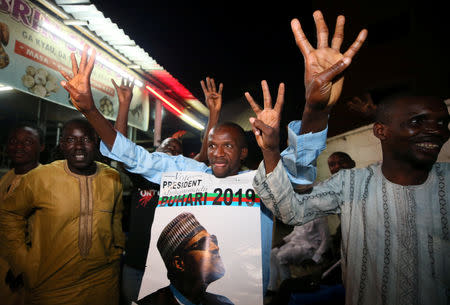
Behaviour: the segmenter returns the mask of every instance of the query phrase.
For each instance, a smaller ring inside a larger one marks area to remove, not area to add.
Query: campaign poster
[[[75,109],[66,90],[59,83],[64,79],[58,71],[62,70],[72,76],[71,53],[75,53],[78,63],[81,56],[81,49],[74,46],[83,46],[87,41],[80,35],[40,9],[29,1],[23,0],[0,0],[0,83],[57,104]],[[118,109],[118,99],[111,78],[120,86],[122,78],[118,71],[124,71],[130,76],[143,82],[139,76],[106,52],[97,48],[97,59],[91,77],[92,92],[96,106],[107,119],[116,120]],[[149,99],[144,86],[139,89],[136,85],[133,90],[133,99],[130,106],[129,119],[129,125],[145,131],[148,127],[149,111]]]
[[[149,300],[153,297],[160,299],[169,295],[182,302],[185,294],[189,294],[189,299],[195,299],[198,287],[203,287],[198,293],[206,291],[197,303],[208,304],[250,304],[254,305],[263,304],[260,197],[253,191],[252,182],[255,171],[225,178],[217,178],[210,174],[195,172],[185,172],[165,173],[162,177],[159,201],[151,231],[151,238],[145,271],[138,299]]]

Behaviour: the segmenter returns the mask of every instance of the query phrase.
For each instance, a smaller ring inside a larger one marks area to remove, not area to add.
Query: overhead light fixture
[[[204,130],[204,126],[203,125],[184,113],[168,100],[157,92],[157,91],[150,86],[146,84],[146,89],[159,99],[159,100],[163,102],[166,108],[179,117],[184,121],[195,128],[199,130]]]
[[[85,20],[71,19],[64,19],[63,22],[66,25],[73,25],[84,26],[88,26],[89,24],[89,22]]]
[[[57,0],[55,1],[58,5],[69,4],[90,4],[90,1],[88,0]]]
[[[0,91],[9,91],[14,89],[14,88],[10,86],[0,85]]]
[[[41,20],[40,26],[50,32],[64,41],[77,49],[82,51],[84,49],[84,45],[79,41],[67,35],[56,27],[49,23]],[[96,55],[96,60],[117,73],[123,77],[130,80],[134,82],[137,87],[142,87],[143,85],[142,81],[137,81],[129,74],[124,71],[113,64],[108,60],[104,58],[100,55]],[[89,56],[92,52],[92,47],[88,52]]]
[[[126,66],[128,67],[126,68],[133,69],[140,69],[140,65],[135,64],[131,64]]]

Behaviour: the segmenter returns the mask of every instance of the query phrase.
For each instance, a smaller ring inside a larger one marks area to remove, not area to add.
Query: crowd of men
[[[223,178],[248,172],[240,166],[248,156],[248,146],[244,130],[233,122],[219,122],[223,85],[217,88],[213,78],[201,83],[210,115],[200,152],[194,158],[184,157],[178,139],[167,138],[153,154],[125,137],[133,85],[125,80],[119,85],[112,81],[119,98],[119,113],[114,127],[96,108],[91,91],[90,77],[95,64],[95,50],[89,55],[85,46],[79,64],[72,53],[72,75],[61,72],[65,80],[61,84],[68,92],[74,105],[86,118],[68,121],[63,125],[59,148],[64,158],[48,164],[39,164],[39,154],[44,146],[40,130],[32,125],[20,125],[12,129],[8,137],[7,151],[13,168],[0,180],[0,288],[2,304],[189,304],[234,304],[227,297],[207,291],[209,284],[223,276],[217,238],[206,230],[192,214],[181,214],[166,227],[158,238],[157,247],[167,267],[170,285],[139,300],[138,295],[143,276],[161,177],[164,172],[182,171],[201,172]],[[342,91],[345,72],[368,36],[364,28],[347,50],[341,54],[345,17],[339,15],[330,47],[328,41],[328,29],[321,12],[317,11],[313,14],[317,30],[317,48],[312,47],[297,18],[291,24],[295,40],[304,58],[305,106],[301,119],[288,124],[288,147],[280,153],[279,134],[285,87],[280,83],[274,106],[266,81],[262,81],[263,109],[248,93],[244,93],[256,116],[249,121],[264,158],[255,172],[253,187],[262,200],[260,210],[263,292],[276,289],[276,271],[291,261],[309,259],[319,264],[327,247],[328,234],[319,220],[331,214],[340,214],[341,250],[340,259],[346,304],[448,304],[450,292],[450,247],[448,226],[450,215],[450,164],[436,161],[441,148],[449,139],[449,112],[441,98],[405,95],[378,101],[373,129],[382,146],[382,161],[364,168],[355,168],[355,162],[341,151],[330,156],[328,163],[332,177],[316,184],[316,160],[325,147],[329,116]],[[123,204],[122,197],[123,187],[117,170],[95,159],[98,146],[103,156],[121,163],[133,182],[135,194],[130,213],[130,226],[126,239],[122,226]],[[290,237],[285,238],[286,244],[272,249],[272,230],[274,217],[301,230],[300,248],[290,261],[287,256]],[[195,262],[206,258],[216,262],[206,277],[198,274]],[[140,196],[142,189],[156,196],[144,204]],[[313,185],[308,191],[299,192],[293,189],[299,185]]]

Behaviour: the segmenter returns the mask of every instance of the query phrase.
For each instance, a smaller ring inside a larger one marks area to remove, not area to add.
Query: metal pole
[[[154,147],[158,147],[161,143],[161,139],[162,119],[162,104],[160,100],[156,99],[155,102],[155,113],[154,140]]]

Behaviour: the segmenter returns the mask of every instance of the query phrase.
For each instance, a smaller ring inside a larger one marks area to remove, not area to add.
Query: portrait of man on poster
[[[192,213],[184,213],[178,215],[170,222],[169,222],[162,231],[157,242],[157,247],[167,269],[167,276],[170,282],[170,285],[160,289],[138,301],[138,304],[162,304],[166,305],[173,304],[201,304],[205,305],[218,304],[233,304],[227,297],[220,295],[210,293],[206,291],[209,284],[223,277],[225,273],[225,268],[219,253],[219,249],[217,237],[209,233],[198,221]]]

